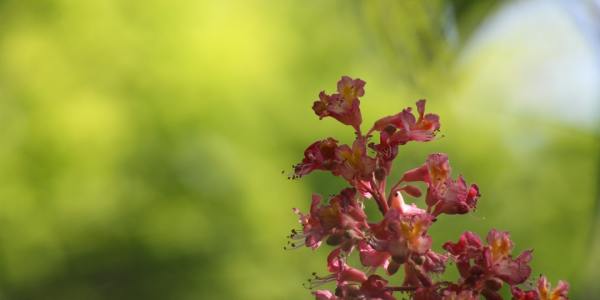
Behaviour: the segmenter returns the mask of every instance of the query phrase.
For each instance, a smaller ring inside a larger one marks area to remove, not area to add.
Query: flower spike
[[[501,288],[505,286],[509,288],[513,300],[567,300],[569,285],[561,280],[553,290],[546,278],[541,276],[535,289],[522,290],[519,286],[528,280],[532,270],[529,264],[532,258],[532,249],[513,256],[514,245],[508,232],[491,229],[484,242],[476,233],[465,231],[456,242],[445,242],[442,248],[447,252],[435,252],[429,229],[441,215],[462,215],[474,210],[481,195],[477,184],[467,184],[462,175],[453,178],[448,156],[443,153],[431,153],[422,165],[405,172],[396,184],[387,188],[387,177],[391,174],[393,161],[397,158],[400,146],[413,142],[433,142],[440,128],[439,115],[425,112],[425,100],[416,101],[416,116],[410,107],[396,114],[378,119],[366,134],[361,133],[362,114],[359,107],[365,84],[364,80],[343,76],[337,83],[337,92],[330,95],[322,91],[312,108],[319,118],[331,117],[354,128],[357,137],[347,145],[331,137],[311,143],[306,149],[302,161],[294,166],[293,178],[299,178],[318,170],[325,171],[344,180],[349,186],[326,199],[317,194],[313,194],[308,214],[295,209],[301,228],[292,230],[287,248],[296,249],[305,246],[314,250],[325,244],[333,247],[327,258],[328,275],[318,276],[314,273],[308,287],[314,289],[327,284],[335,284],[335,290],[320,289],[311,291],[316,300],[390,300],[399,299],[426,300],[502,300]],[[444,273],[449,262],[455,263],[460,278],[453,282],[441,280],[439,275]],[[379,219],[369,220],[364,210],[366,201],[374,201],[380,212]],[[395,275],[402,272],[403,283],[394,285],[380,274]],[[406,202],[404,196],[424,199],[425,207]],[[377,141],[370,141],[375,133],[380,133]],[[362,266],[351,266],[354,260]],[[358,256],[357,260],[350,259],[352,255]]]

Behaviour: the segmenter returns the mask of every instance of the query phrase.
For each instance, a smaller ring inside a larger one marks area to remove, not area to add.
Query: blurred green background
[[[428,110],[441,114],[443,138],[428,144],[411,144],[401,149],[393,176],[421,164],[429,152],[448,152],[455,172],[480,185],[483,197],[475,215],[441,218],[432,229],[435,250],[467,229],[484,234],[491,228],[510,230],[519,251],[534,247],[533,274],[546,273],[553,283],[562,278],[571,282],[573,299],[600,299],[600,226],[599,217],[600,7],[599,1],[288,1],[260,1],[0,0],[0,299],[311,299],[309,292],[300,285],[315,271],[324,272],[326,249],[283,251],[287,232],[298,225],[292,206],[306,211],[312,192],[336,193],[345,183],[319,173],[294,181],[286,180],[291,164],[299,161],[306,145],[330,135],[349,143],[352,131],[330,119],[319,121],[310,108],[320,90],[332,91],[341,74],[363,78],[367,83],[362,108],[366,127],[380,116],[396,113],[421,98],[428,98]]]

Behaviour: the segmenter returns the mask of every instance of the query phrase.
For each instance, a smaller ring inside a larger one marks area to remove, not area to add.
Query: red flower
[[[402,195],[400,191],[409,191],[411,187],[417,189],[412,186],[405,186],[393,192],[390,199],[390,207],[398,210],[401,214],[406,215],[412,215],[425,214],[426,211],[416,206],[414,203],[410,204],[406,204]]]
[[[290,237],[296,240],[304,238],[306,246],[315,249],[319,247],[323,238],[327,234],[321,223],[320,214],[321,209],[319,205],[322,199],[320,195],[313,194],[311,203],[310,212],[308,215],[301,213],[299,209],[295,208],[293,210],[299,217],[299,221],[303,228],[301,232],[297,232],[296,230],[292,230],[292,234]],[[292,243],[291,247],[297,247],[297,244]]]
[[[331,291],[325,290],[318,290],[312,293],[316,296],[316,300],[338,300],[339,298],[334,295]]]
[[[426,198],[426,202],[430,210],[434,216],[444,213],[447,214],[463,214],[473,210],[476,206],[477,200],[480,196],[478,187],[473,183],[469,188],[461,175],[457,180],[452,180],[451,175],[451,169],[449,164],[447,155],[442,153],[437,153],[429,155],[425,164],[418,168],[409,171],[404,174],[401,180],[405,182],[422,181],[426,183],[428,187]]]
[[[423,267],[426,272],[431,273],[443,273],[445,270],[445,266],[448,259],[448,255],[438,254],[431,250],[428,250],[423,257]]]
[[[440,127],[439,118],[437,114],[425,114],[425,104],[426,100],[420,100],[416,102],[417,109],[419,114],[418,119],[414,116],[410,107],[405,109],[396,115],[385,117],[375,122],[372,130],[381,132],[386,131],[389,135],[389,144],[402,145],[410,141],[419,141],[423,142],[432,140]]]
[[[396,299],[392,296],[392,292],[387,288],[388,281],[377,275],[370,275],[367,280],[363,282],[359,290],[364,298],[356,298],[359,299],[386,300],[394,300]]]
[[[432,223],[433,217],[426,213],[411,215],[403,214],[399,209],[390,209],[381,223],[370,227],[375,235],[374,247],[380,251],[387,251],[393,256],[396,261],[404,261],[410,254],[414,253],[419,255],[424,254],[431,248],[431,237],[426,234],[427,229]]]
[[[514,260],[511,255],[513,245],[508,233],[491,230],[487,236],[488,246],[483,246],[480,239],[474,234],[470,232],[465,232],[457,243],[448,242],[442,247],[453,255],[456,262],[457,267],[462,278],[461,288],[468,289],[481,293],[488,299],[501,299],[499,295],[496,291],[500,289],[504,282],[512,286],[522,283],[529,277],[531,270],[528,264],[531,258],[531,251],[525,251]]]
[[[481,241],[479,237],[475,234],[468,231],[463,233],[457,243],[446,242],[442,247],[455,257],[458,270],[460,274],[463,278],[467,278],[469,276],[470,268],[470,260],[475,259],[479,259],[483,250],[483,246]]]
[[[294,166],[294,169],[296,176],[303,176],[310,173],[315,170],[324,170],[333,171],[337,167],[339,163],[336,159],[337,140],[328,137],[327,139],[315,142],[308,147],[304,152],[304,158],[301,163]]]
[[[367,155],[366,144],[365,138],[359,137],[354,142],[351,147],[347,145],[338,146],[337,141],[331,137],[324,140],[313,143],[305,150],[302,162],[294,166],[295,176],[300,177],[310,173],[315,170],[323,170],[332,172],[333,175],[342,177],[355,187],[360,193],[366,197],[371,197],[371,188],[370,180],[373,176],[376,165],[376,161]]]
[[[327,205],[321,205],[321,196],[315,194],[313,195],[310,213],[306,215],[302,213],[297,209],[293,209],[298,215],[303,228],[301,232],[293,231],[290,237],[295,240],[299,240],[303,239],[306,246],[314,249],[318,248],[325,237],[329,236],[327,241],[329,244],[338,245],[350,242],[346,247],[351,247],[354,238],[358,238],[363,235],[362,228],[367,227],[366,216],[360,205],[356,200],[356,190],[351,188],[343,189],[340,194],[332,198]],[[299,244],[291,243],[294,248],[300,246]]]
[[[524,291],[522,290],[517,287],[513,287],[512,286],[511,291],[513,297],[512,300],[538,300],[540,299],[538,294],[536,290]]]
[[[404,264],[405,276],[404,286],[416,287],[423,286],[428,286],[433,283],[429,273],[439,273],[444,272],[447,256],[435,253],[431,249],[431,238],[426,231],[433,221],[433,217],[424,211],[419,213],[404,211],[393,207],[388,212],[382,222],[370,225],[373,236],[369,242],[369,247],[365,247],[368,251],[361,252],[361,260],[365,266],[382,266],[387,269],[389,274],[394,274],[400,266]],[[376,258],[381,260],[374,262]],[[391,261],[386,260],[391,257]],[[372,259],[367,262],[367,258]]]
[[[369,132],[376,131],[380,132],[380,137],[379,144],[370,143],[370,147],[375,150],[383,168],[389,173],[391,166],[391,161],[396,157],[399,145],[403,145],[410,141],[417,141],[424,142],[432,140],[440,127],[439,118],[436,114],[425,114],[425,100],[419,100],[416,104],[419,115],[417,120],[413,114],[411,108],[407,108],[393,116],[388,116],[376,121],[372,128]]]
[[[327,259],[327,263],[328,269],[332,274],[338,283],[349,282],[363,282],[367,280],[367,276],[361,271],[355,268],[348,266],[345,261],[341,256],[342,248],[337,248],[330,253]]]
[[[543,276],[541,276],[538,281],[537,289],[540,296],[541,300],[568,300],[567,293],[568,295],[569,286],[567,282],[561,281],[558,282],[557,287],[552,290],[551,289],[550,283],[548,283],[547,278]]]
[[[367,241],[364,240],[359,242],[358,246],[360,259],[362,265],[369,267],[382,267],[387,269],[391,255],[387,252],[375,250]]]
[[[367,155],[365,140],[366,139],[358,137],[354,142],[351,148],[346,145],[339,146],[336,150],[336,157],[339,162],[336,172],[351,184],[364,196],[370,198],[371,196],[372,187],[370,181],[373,177],[373,173],[376,167],[376,161]]]
[[[368,180],[371,178],[376,166],[375,160],[367,155],[365,140],[364,138],[357,138],[353,143],[351,148],[346,145],[339,146],[336,150],[336,156],[340,163],[338,170],[340,175],[350,182],[356,179],[361,180]]]
[[[568,300],[568,293],[569,287],[568,283],[563,281],[559,281],[555,289],[551,290],[551,286],[548,282],[546,276],[540,276],[536,289],[528,291],[523,291],[517,287],[513,287],[511,290],[514,300]]]
[[[321,277],[314,274],[314,279],[309,279],[310,285],[312,287],[317,287],[330,282],[336,282],[338,289],[335,294],[341,298],[334,297],[330,292],[324,291],[318,291],[314,293],[317,298],[315,299],[346,299],[342,292],[345,288],[352,287],[356,290],[358,285],[368,280],[367,275],[361,271],[348,265],[345,261],[345,257],[342,256],[342,248],[336,248],[327,256],[327,264],[328,270],[331,274]]]
[[[513,244],[508,233],[506,232],[499,232],[493,229],[489,233],[487,239],[489,247],[484,250],[484,256],[486,260],[486,264],[496,276],[510,285],[515,285],[524,282],[529,276],[531,272],[531,269],[528,264],[531,259],[531,250],[525,251],[515,259],[512,259],[510,253],[512,252]]]
[[[418,255],[413,254],[410,259],[404,265],[405,276],[403,286],[408,287],[432,287],[434,283],[430,273],[443,273],[445,269],[445,265],[447,260],[447,256],[435,253],[431,250],[427,250],[426,254]]]
[[[359,299],[372,300],[395,300],[396,298],[392,296],[393,291],[387,287],[388,281],[377,275],[371,275],[358,283],[346,282],[339,285],[338,286],[334,295],[332,292],[325,290],[320,290],[313,293],[316,297],[317,300],[355,300]]]
[[[319,95],[319,100],[315,101],[312,108],[319,117],[321,119],[328,116],[332,117],[346,125],[351,125],[359,133],[362,120],[359,104],[360,104],[359,97],[364,96],[364,88],[365,82],[359,79],[353,79],[347,76],[343,76],[338,82],[337,87],[338,93],[327,95],[323,90]]]

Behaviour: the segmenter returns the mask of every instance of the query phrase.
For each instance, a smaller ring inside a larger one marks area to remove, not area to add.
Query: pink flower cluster
[[[364,95],[365,81],[343,76],[337,85],[337,92],[331,95],[321,92],[312,109],[320,118],[331,117],[353,128],[357,136],[351,145],[345,145],[330,137],[313,143],[305,150],[303,160],[294,167],[294,179],[306,175],[316,170],[326,171],[343,178],[350,186],[326,201],[315,193],[307,215],[294,208],[302,228],[291,232],[289,247],[296,248],[304,246],[315,249],[321,246],[323,241],[334,248],[328,256],[327,263],[329,274],[312,278],[309,284],[317,300],[367,299],[378,300],[393,300],[399,294],[414,300],[468,300],[484,298],[488,300],[503,299],[499,290],[507,284],[514,300],[567,300],[568,284],[560,280],[557,288],[551,290],[545,277],[540,277],[537,287],[528,291],[517,287],[527,281],[532,271],[529,263],[532,257],[530,249],[513,257],[513,244],[508,233],[492,229],[488,234],[485,243],[474,233],[465,231],[456,243],[450,242],[443,244],[444,253],[432,250],[432,238],[427,231],[440,215],[465,214],[475,210],[480,194],[477,184],[467,184],[462,176],[452,177],[448,156],[442,153],[430,154],[423,165],[404,173],[400,180],[388,189],[386,183],[399,147],[412,141],[423,142],[433,141],[440,127],[438,114],[425,113],[425,99],[416,103],[417,115],[409,107],[396,114],[379,119],[365,135],[361,131],[360,97]],[[375,201],[382,216],[380,220],[370,221],[364,211],[364,201]],[[450,261],[458,268],[459,278],[455,283],[439,279]],[[426,209],[404,202],[404,196],[420,197],[424,194]],[[397,286],[390,285],[389,281],[376,273],[392,276],[401,270],[403,283]],[[361,267],[351,267],[347,258],[357,252]],[[330,282],[335,283],[335,291],[313,289]],[[427,189],[423,192],[414,182],[419,182]],[[375,134],[379,135],[378,142],[371,141]]]

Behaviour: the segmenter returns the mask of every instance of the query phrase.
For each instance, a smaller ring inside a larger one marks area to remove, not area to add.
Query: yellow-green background
[[[315,140],[331,135],[349,143],[352,131],[330,119],[319,121],[309,108],[320,90],[332,91],[341,74],[359,77],[367,82],[362,108],[366,126],[383,115],[395,113],[418,99],[428,98],[428,110],[441,114],[443,138],[429,144],[411,144],[401,149],[393,176],[422,163],[429,152],[448,152],[454,171],[479,184],[483,195],[475,215],[441,218],[432,229],[435,250],[446,240],[455,240],[465,229],[484,234],[491,228],[510,230],[518,250],[534,248],[534,277],[545,272],[553,283],[562,278],[571,282],[573,299],[592,299],[600,296],[597,285],[600,244],[596,223],[598,191],[598,119],[575,115],[566,120],[543,109],[553,103],[577,106],[578,93],[559,94],[547,99],[529,89],[569,88],[591,77],[558,73],[554,79],[544,67],[578,51],[592,58],[586,66],[598,65],[598,51],[582,33],[592,25],[577,27],[564,15],[552,26],[511,34],[481,28],[508,4],[492,1],[268,1],[0,0],[0,299],[310,299],[309,292],[300,285],[313,271],[324,272],[326,249],[282,251],[287,232],[298,224],[291,207],[307,208],[311,192],[336,193],[345,183],[320,173],[293,182],[285,179],[291,165],[301,159],[303,149]],[[520,1],[534,6],[531,14],[543,12],[548,2]]]

